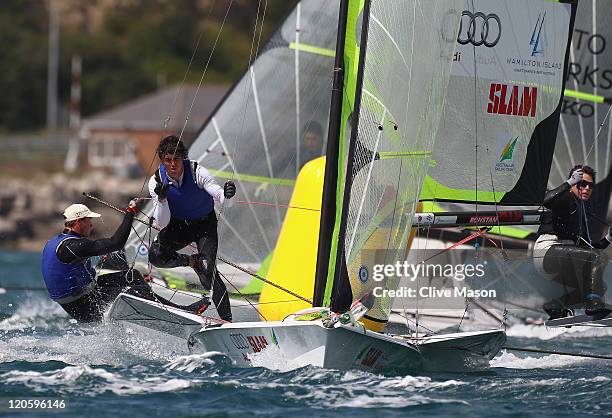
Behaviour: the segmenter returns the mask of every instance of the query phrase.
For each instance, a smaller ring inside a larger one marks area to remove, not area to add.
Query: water
[[[494,360],[490,371],[473,374],[417,374],[406,376],[385,376],[358,371],[337,371],[310,367],[284,372],[264,368],[238,369],[220,354],[189,355],[182,345],[171,344],[168,340],[154,340],[109,324],[99,326],[77,325],[41,291],[9,290],[0,296],[0,415],[35,416],[43,412],[7,410],[9,399],[55,398],[67,402],[61,415],[76,416],[220,416],[264,415],[269,416],[381,416],[457,416],[484,417],[537,416],[541,417],[612,416],[612,374],[610,361],[535,354],[503,352]],[[612,354],[612,331],[547,330],[543,327],[515,326],[509,330],[509,345]],[[0,251],[0,287],[41,287],[42,283],[38,269],[39,257],[35,254]]]

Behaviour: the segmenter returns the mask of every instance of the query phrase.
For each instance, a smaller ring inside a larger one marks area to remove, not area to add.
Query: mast
[[[328,135],[323,193],[322,198],[319,237],[313,299],[313,306],[322,306],[328,272],[328,267],[333,231],[335,223],[336,201],[336,191],[338,179],[338,165],[342,107],[344,75],[344,47],[345,43],[349,0],[341,0],[338,21],[338,31],[334,67]]]
[[[346,231],[347,215],[351,194],[353,175],[355,150],[358,136],[359,117],[361,98],[361,90],[363,86],[364,65],[367,46],[367,38],[369,22],[370,7],[371,1],[366,0],[364,5],[359,58],[357,77],[357,86],[355,98],[355,106],[351,122],[352,126],[350,139],[343,200],[342,214],[338,237],[338,245],[335,257],[335,263],[334,278],[330,303],[332,311],[342,312],[346,311],[350,306],[352,302],[352,295],[351,288],[344,258],[345,236]]]

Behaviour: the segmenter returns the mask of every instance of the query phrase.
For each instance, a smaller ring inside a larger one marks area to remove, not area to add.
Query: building
[[[149,175],[156,169],[155,151],[160,139],[166,134],[183,132],[183,138],[186,145],[190,145],[206,120],[209,118],[228,90],[228,86],[211,85],[213,86],[202,86],[198,91],[197,86],[175,86],[158,91],[92,116],[83,120],[79,134],[85,153],[86,164],[92,168],[110,168],[124,174],[133,174]]]

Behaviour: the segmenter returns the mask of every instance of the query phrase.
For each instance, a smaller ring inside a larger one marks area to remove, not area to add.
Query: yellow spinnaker
[[[319,233],[320,211],[304,210],[298,208],[310,208],[320,210],[321,205],[325,166],[325,157],[321,157],[307,163],[299,173],[290,203],[269,268],[267,278],[271,281],[309,299],[313,298],[314,283]],[[260,302],[259,311],[266,320],[281,320],[288,315],[310,306],[308,304],[270,285],[264,284],[260,296]]]
[[[325,157],[321,157],[307,163],[300,172],[279,237],[268,272],[267,279],[304,297],[312,299],[313,295],[319,232],[320,212],[316,211],[299,209],[304,208],[320,209],[321,204],[325,167]],[[259,309],[263,319],[269,320],[282,320],[287,316],[310,306],[306,303],[268,284],[264,284],[260,296],[260,304]],[[376,331],[382,331],[385,324],[364,319],[362,321],[367,328]],[[411,232],[407,245],[406,256],[414,238],[415,228]],[[420,203],[417,210],[421,210]]]

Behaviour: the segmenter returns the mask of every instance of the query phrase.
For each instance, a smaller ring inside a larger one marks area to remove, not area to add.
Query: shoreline
[[[19,178],[3,178],[4,189],[0,191],[0,250],[40,252],[48,239],[63,230],[63,210],[72,203],[81,203],[87,205],[90,209],[103,215],[95,224],[94,237],[111,236],[121,221],[122,215],[82,195],[84,191],[120,207],[127,206],[130,200],[140,194],[144,179],[127,179],[116,177],[100,172],[89,172],[76,179],[74,175],[61,173],[29,179]]]

